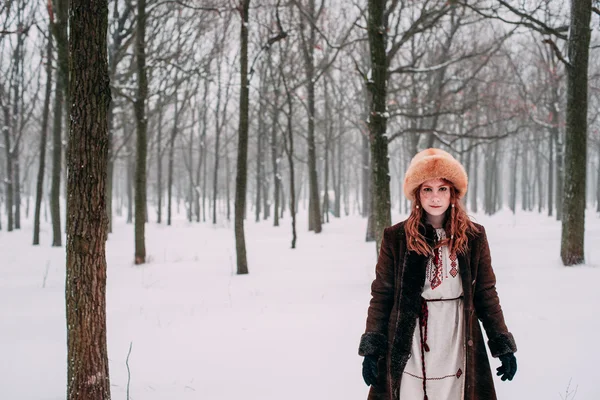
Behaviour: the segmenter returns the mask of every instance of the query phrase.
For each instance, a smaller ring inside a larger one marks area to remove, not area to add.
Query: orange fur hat
[[[430,148],[420,152],[414,156],[406,172],[403,187],[405,196],[411,201],[415,201],[414,192],[422,183],[428,180],[442,178],[451,182],[457,189],[459,198],[461,198],[466,194],[468,185],[468,176],[463,166],[450,154],[443,150],[435,148]]]

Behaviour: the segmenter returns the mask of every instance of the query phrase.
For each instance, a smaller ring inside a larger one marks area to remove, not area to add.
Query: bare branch
[[[570,67],[568,68],[572,67],[572,65],[569,61],[564,58],[558,47],[555,42],[551,39],[546,39],[542,41],[544,42],[543,43],[549,44],[550,46],[553,50],[559,60],[565,64],[565,66]]]

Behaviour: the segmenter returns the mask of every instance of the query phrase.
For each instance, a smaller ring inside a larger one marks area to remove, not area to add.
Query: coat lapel
[[[413,334],[416,326],[421,307],[421,296],[425,280],[427,262],[429,257],[421,255],[415,252],[407,251],[403,261],[401,281],[399,289],[398,310],[395,333],[391,354],[390,365],[392,373],[391,379],[394,390],[399,387],[400,377],[400,371],[403,371],[410,354]],[[420,232],[425,235],[428,242],[433,243],[433,238],[435,234],[434,229],[430,227],[427,231],[423,228]],[[407,248],[406,243],[402,248]],[[406,236],[402,235],[405,241]]]

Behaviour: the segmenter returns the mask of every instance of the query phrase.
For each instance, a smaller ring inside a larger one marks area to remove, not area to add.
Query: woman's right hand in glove
[[[363,364],[362,373],[365,383],[369,386],[376,384],[378,373],[378,357],[373,355],[367,355],[364,357]]]

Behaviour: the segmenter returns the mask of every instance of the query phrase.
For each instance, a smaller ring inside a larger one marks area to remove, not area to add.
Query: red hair
[[[450,205],[445,213],[444,228],[446,234],[446,238],[436,244],[435,249],[444,245],[449,247],[451,254],[465,254],[468,248],[468,235],[478,231],[466,212],[459,198],[459,193],[455,186],[448,180],[442,179],[450,188]],[[424,228],[426,223],[426,213],[421,205],[419,193],[423,184],[421,184],[414,190],[414,199],[411,213],[406,221],[405,226],[405,230],[408,250],[426,256],[433,255],[433,249],[427,242],[420,228]]]

